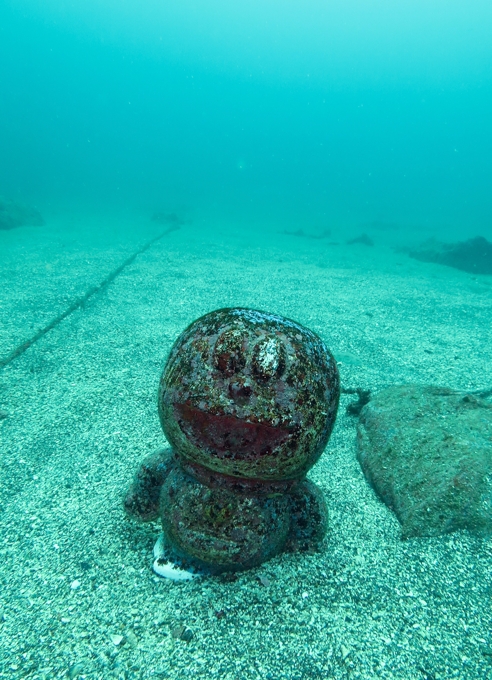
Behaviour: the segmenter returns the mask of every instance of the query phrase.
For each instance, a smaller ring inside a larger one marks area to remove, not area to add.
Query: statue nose
[[[230,383],[229,388],[229,393],[231,398],[235,401],[239,403],[244,403],[248,402],[251,395],[252,391],[251,387],[240,382],[236,381]]]

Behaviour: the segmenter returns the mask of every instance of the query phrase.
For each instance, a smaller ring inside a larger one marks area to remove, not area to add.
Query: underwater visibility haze
[[[310,220],[323,227],[375,222],[467,231],[473,236],[490,234],[491,115],[492,9],[487,1],[360,0],[336,1],[199,2],[63,1],[5,0],[0,8],[1,115],[0,182],[3,194],[20,194],[41,204],[72,202],[147,208],[168,206],[193,212],[249,219]]]
[[[492,6],[485,0],[48,0],[0,0],[0,679],[4,679],[243,680],[479,680],[492,679]]]

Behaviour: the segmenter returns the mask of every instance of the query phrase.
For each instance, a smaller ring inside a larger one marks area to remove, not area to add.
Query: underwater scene
[[[109,680],[492,680],[492,4],[485,0],[84,0],[1,0],[0,5],[0,678]]]

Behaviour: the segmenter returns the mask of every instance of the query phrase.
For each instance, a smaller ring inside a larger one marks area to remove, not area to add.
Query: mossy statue
[[[317,335],[295,322],[280,316],[249,309],[233,308],[214,311],[193,322],[175,342],[164,369],[159,387],[158,406],[161,423],[171,448],[152,454],[142,464],[125,498],[125,508],[129,515],[144,521],[161,519],[164,537],[156,545],[154,568],[157,573],[174,578],[190,578],[193,572],[217,573],[243,570],[260,564],[283,550],[307,550],[316,548],[326,533],[327,511],[321,491],[305,477],[325,448],[334,425],[340,394],[339,376],[334,358]]]

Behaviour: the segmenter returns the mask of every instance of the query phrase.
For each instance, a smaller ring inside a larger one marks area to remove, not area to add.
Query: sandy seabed
[[[317,332],[337,357],[344,386],[377,390],[392,384],[411,382],[474,390],[492,385],[492,279],[411,260],[382,243],[348,246],[342,233],[322,241],[277,233],[277,229],[209,225],[196,222],[166,236],[141,255],[110,284],[0,371],[0,678],[128,678],[248,680],[306,680],[314,678],[492,679],[492,540],[459,533],[438,538],[401,541],[399,523],[369,487],[356,461],[355,419],[344,412],[352,397],[343,397],[332,439],[310,476],[324,491],[329,508],[330,530],[320,554],[285,554],[230,581],[216,576],[178,583],[158,578],[152,571],[152,549],[160,527],[133,523],[122,512],[122,496],[143,456],[166,444],[157,419],[156,389],[167,353],[179,333],[198,316],[221,306],[248,306],[287,315]],[[35,334],[160,230],[146,219],[68,218],[62,216],[41,227],[0,232],[0,359]]]

